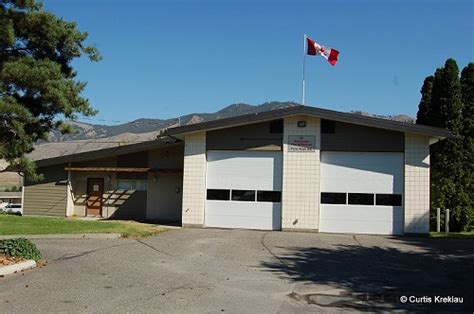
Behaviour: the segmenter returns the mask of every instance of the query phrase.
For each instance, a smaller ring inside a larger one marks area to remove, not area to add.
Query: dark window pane
[[[253,190],[232,190],[232,200],[235,201],[255,201],[255,191]]]
[[[400,194],[376,194],[376,205],[393,206],[402,206],[402,195]]]
[[[260,202],[281,202],[281,192],[279,191],[257,191],[257,201]]]
[[[321,133],[331,134],[335,133],[335,123],[334,121],[326,120],[322,119],[324,120],[321,120]]]
[[[230,200],[230,190],[211,189],[208,189],[207,192],[207,200]]]
[[[321,203],[324,204],[346,204],[346,193],[330,193],[324,192],[322,193],[321,194]]]
[[[283,133],[283,120],[278,120],[274,121],[271,121],[269,124],[269,133],[274,133],[279,134]]]
[[[349,193],[348,196],[348,204],[359,205],[374,205],[374,194],[360,193]]]

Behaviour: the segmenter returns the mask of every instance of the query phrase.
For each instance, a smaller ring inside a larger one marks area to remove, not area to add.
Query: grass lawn
[[[157,234],[166,230],[155,225],[151,224],[147,224],[129,221],[94,221],[82,220],[71,218],[57,218],[37,217],[21,216],[4,214],[0,214],[0,235],[29,235],[52,234],[67,234],[90,233],[119,233],[124,237],[143,237]]]
[[[430,237],[433,238],[449,238],[468,239],[474,239],[474,231],[470,231],[468,232],[454,232],[447,234],[443,232],[430,232]]]

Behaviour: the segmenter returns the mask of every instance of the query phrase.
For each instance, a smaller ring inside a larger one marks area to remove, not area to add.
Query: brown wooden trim
[[[148,172],[160,174],[182,174],[184,169],[160,169],[142,168],[120,167],[65,167],[66,172],[67,171],[90,172],[126,172],[133,173],[131,172],[140,173],[144,173]]]
[[[152,173],[159,174],[181,174],[183,173],[183,169],[150,169],[151,174]]]
[[[65,167],[66,172],[67,171],[72,171],[93,172],[137,172],[142,173],[147,172],[151,169],[149,168],[141,168],[121,167]]]

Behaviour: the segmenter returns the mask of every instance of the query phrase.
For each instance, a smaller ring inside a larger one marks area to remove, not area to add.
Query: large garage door
[[[403,184],[403,153],[376,153],[336,152],[321,152],[321,189],[320,232],[383,234],[403,234],[403,202],[402,198]]]
[[[205,220],[206,226],[213,227],[276,230],[281,229],[281,194],[282,172],[282,152],[254,151],[207,151],[207,198],[205,212]]]

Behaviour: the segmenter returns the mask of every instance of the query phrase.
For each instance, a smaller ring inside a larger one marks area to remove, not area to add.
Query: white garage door
[[[281,229],[281,195],[282,173],[282,152],[254,151],[207,151],[207,196],[205,212],[205,220],[206,226],[213,227],[276,230]]]
[[[321,152],[321,185],[320,232],[381,234],[403,234],[403,202],[402,198],[403,186],[403,153],[335,152]]]

